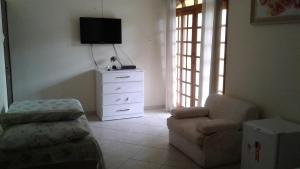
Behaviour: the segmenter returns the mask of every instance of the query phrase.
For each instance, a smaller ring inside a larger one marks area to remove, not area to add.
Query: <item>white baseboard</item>
[[[163,109],[164,110],[165,109],[165,105],[154,105],[152,106],[144,106],[144,109],[147,110],[152,110]]]

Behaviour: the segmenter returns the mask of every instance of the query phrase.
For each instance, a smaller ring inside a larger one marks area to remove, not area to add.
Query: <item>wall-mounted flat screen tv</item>
[[[80,29],[81,43],[84,44],[121,44],[122,42],[122,36],[121,19],[109,18],[96,18],[84,17],[80,17]]]

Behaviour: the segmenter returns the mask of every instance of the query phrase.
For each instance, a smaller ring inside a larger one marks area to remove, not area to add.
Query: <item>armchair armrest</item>
[[[171,110],[171,114],[174,118],[181,119],[186,118],[201,117],[208,116],[209,112],[210,111],[206,108],[202,107],[193,107],[191,108],[179,108]]]
[[[214,120],[204,121],[202,122],[197,125],[197,130],[203,134],[206,135],[212,134],[218,132],[227,131],[231,131],[229,130],[235,131],[239,130],[240,126],[241,125],[237,122],[231,120],[223,119],[212,119]]]

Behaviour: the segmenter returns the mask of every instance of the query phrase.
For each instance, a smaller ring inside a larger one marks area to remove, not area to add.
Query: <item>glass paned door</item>
[[[176,24],[176,56],[177,54],[176,63],[176,68],[177,80],[176,91],[177,95],[176,98],[178,107],[190,107],[197,106],[199,101],[200,76],[201,68],[201,43],[202,21],[202,12],[201,14],[202,5],[196,5],[185,8],[177,9]]]

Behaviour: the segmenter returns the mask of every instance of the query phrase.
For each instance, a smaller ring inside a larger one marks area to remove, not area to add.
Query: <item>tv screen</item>
[[[103,18],[95,18],[81,17],[80,20],[80,29],[81,43],[84,44],[122,44],[122,40],[121,19]]]

